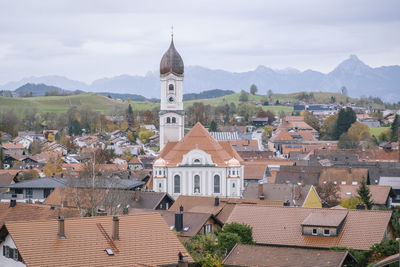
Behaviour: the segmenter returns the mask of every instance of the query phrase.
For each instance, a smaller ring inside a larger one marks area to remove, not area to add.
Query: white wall
[[[3,246],[8,246],[12,248],[16,248],[15,244],[12,239],[10,235],[7,235],[5,241],[0,244],[0,267],[19,267],[26,266],[24,263],[16,261],[12,259],[6,258],[3,255]]]

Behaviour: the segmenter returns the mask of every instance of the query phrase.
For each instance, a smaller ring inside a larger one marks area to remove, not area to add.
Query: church
[[[243,160],[233,148],[229,142],[217,141],[199,122],[184,136],[184,122],[185,116],[183,106],[183,90],[184,64],[181,57],[175,48],[172,36],[170,47],[163,56],[160,63],[161,96],[160,121],[160,153],[153,165],[153,191],[158,192],[166,192],[176,199],[180,195],[216,196],[221,197],[240,197],[244,189],[244,165]]]

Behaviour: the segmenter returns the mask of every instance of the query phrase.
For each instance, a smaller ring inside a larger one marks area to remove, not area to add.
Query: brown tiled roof
[[[331,167],[329,168],[323,168],[320,175],[319,179],[319,183],[321,184],[325,182],[337,182],[337,184],[342,184],[342,182],[345,182],[351,186],[352,182],[357,182],[357,184],[360,184],[363,179],[367,180],[368,176],[368,169],[360,168],[339,168]]]
[[[207,213],[187,212],[183,212],[183,227],[189,227],[187,231],[184,231],[180,232],[181,237],[182,236],[191,237],[197,235],[201,229],[212,216],[212,214]],[[175,215],[176,211],[164,210],[157,210],[157,211],[163,218],[170,227],[175,225]]]
[[[129,162],[129,164],[142,164],[141,160],[137,157],[132,157],[132,158]]]
[[[244,163],[244,179],[263,179],[266,169],[268,165],[268,162],[264,161],[259,161],[253,162],[249,161]]]
[[[298,248],[281,247],[263,246],[251,245],[237,244],[227,256],[222,263],[224,266],[261,266],[265,267],[294,266],[307,266],[330,267],[338,266],[339,267],[344,266],[343,263],[349,261],[354,263],[354,258],[346,251],[339,251],[329,250]]]
[[[302,206],[310,190],[312,185],[281,184],[266,183],[262,184],[263,189],[264,199],[270,200],[289,201],[292,206]],[[243,193],[243,197],[247,199],[259,199],[258,192],[260,184],[255,182],[251,182],[247,184],[247,185]]]
[[[241,157],[243,160],[248,161],[258,159],[268,159],[273,158],[273,152],[269,151],[238,151],[238,153]]]
[[[387,233],[391,239],[392,237],[386,231],[389,227],[392,211],[347,210],[348,213],[341,230],[338,236],[321,236],[303,235],[301,225],[305,218],[312,212],[320,212],[322,209],[295,207],[279,207],[255,205],[236,205],[227,221],[228,223],[235,222],[247,224],[253,228],[253,238],[256,243],[261,244],[320,248],[329,248],[333,246],[344,246],[353,248],[357,250],[368,250],[373,244],[381,242]],[[325,209],[324,212],[329,212],[333,214],[342,214],[344,210],[338,209]]]
[[[1,145],[4,149],[8,150],[13,149],[22,149],[24,148],[22,143],[16,143],[18,144],[10,143],[4,143]]]
[[[289,129],[293,129],[297,128],[299,131],[303,131],[318,132],[304,121],[283,121],[279,127],[276,129],[279,130],[285,129],[285,130]]]
[[[219,198],[219,205],[215,207],[215,197],[188,196],[180,195],[176,200],[169,210],[175,211],[179,211],[180,206],[182,205],[185,211],[191,212],[206,213],[213,214],[219,220],[224,223],[229,216],[234,206],[241,203],[253,204],[270,205],[283,206],[283,201],[267,200],[255,200],[232,198]]]
[[[249,149],[258,150],[258,141],[256,140],[229,140],[231,141],[227,141],[236,149],[240,149],[244,148]]]
[[[394,150],[374,149],[369,149],[371,150],[361,151],[359,154],[360,160],[363,161],[382,161],[399,162],[400,158],[399,150]]]
[[[280,184],[290,183],[299,184],[297,183],[303,184],[307,184],[314,185],[318,184],[318,180],[320,172],[321,171],[317,170],[321,168],[317,168],[306,166],[282,166],[277,174],[275,183]],[[305,168],[300,168],[303,167]]]
[[[372,200],[374,204],[381,205],[385,205],[389,197],[391,189],[391,186],[375,185],[368,185],[369,190],[370,189]],[[347,199],[353,196],[359,197],[357,191],[359,187],[359,185],[339,185],[340,190],[339,195],[341,200]]]
[[[24,261],[27,266],[137,266],[141,264],[145,266],[155,266],[171,264],[176,264],[178,259],[178,253],[188,253],[158,213],[127,215],[119,217],[119,240],[115,241],[111,240],[113,216],[103,216],[65,219],[65,239],[58,238],[58,221],[54,220],[6,223],[2,231],[8,230]],[[109,256],[104,249],[112,249],[114,256]],[[189,262],[193,261],[189,255]]]
[[[284,121],[290,121],[288,122],[299,121],[304,121],[304,116],[286,116],[284,119]]]
[[[183,155],[194,149],[198,149],[202,150],[211,155],[212,161],[218,166],[227,166],[227,162],[231,159],[234,158],[240,162],[244,161],[241,158],[228,142],[219,142],[198,122],[190,131],[181,141],[177,142],[169,142],[163,149],[160,154],[160,158],[165,159],[167,166],[176,166],[182,161]]]
[[[53,209],[49,206],[37,204],[33,204],[23,203],[18,202],[14,207],[10,208],[10,202],[0,202],[0,226],[7,221],[27,221],[45,219],[54,219],[59,217],[57,216],[72,217],[78,217],[79,213],[77,209],[66,208],[54,207]]]
[[[102,200],[108,191],[105,189],[96,189],[92,195],[91,189],[81,188],[63,188],[59,187],[54,189],[54,191],[48,196],[44,202],[44,204],[48,205],[59,206],[71,207],[75,207],[79,206],[80,207],[85,208],[93,206],[91,203],[91,196],[95,196],[94,199],[96,199],[98,203]]]
[[[302,225],[309,226],[317,226],[334,227],[338,227],[343,221],[346,217],[348,213],[348,211],[346,210],[342,210],[342,212],[333,212],[333,213],[328,210],[324,209],[313,212],[312,212],[306,217],[302,223]]]

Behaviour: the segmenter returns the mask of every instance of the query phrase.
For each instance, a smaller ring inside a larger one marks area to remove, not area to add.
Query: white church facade
[[[244,189],[244,164],[241,158],[228,142],[217,141],[199,122],[184,137],[183,81],[184,71],[183,60],[175,48],[172,40],[169,48],[162,58],[160,65],[161,91],[160,126],[160,154],[153,165],[153,190],[157,192],[166,192],[176,199],[180,195],[216,196],[223,197],[240,197]]]

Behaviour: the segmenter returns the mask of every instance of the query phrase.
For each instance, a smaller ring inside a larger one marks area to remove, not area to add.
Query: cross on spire
[[[171,37],[172,39],[174,34],[173,31],[173,25],[171,25]]]

